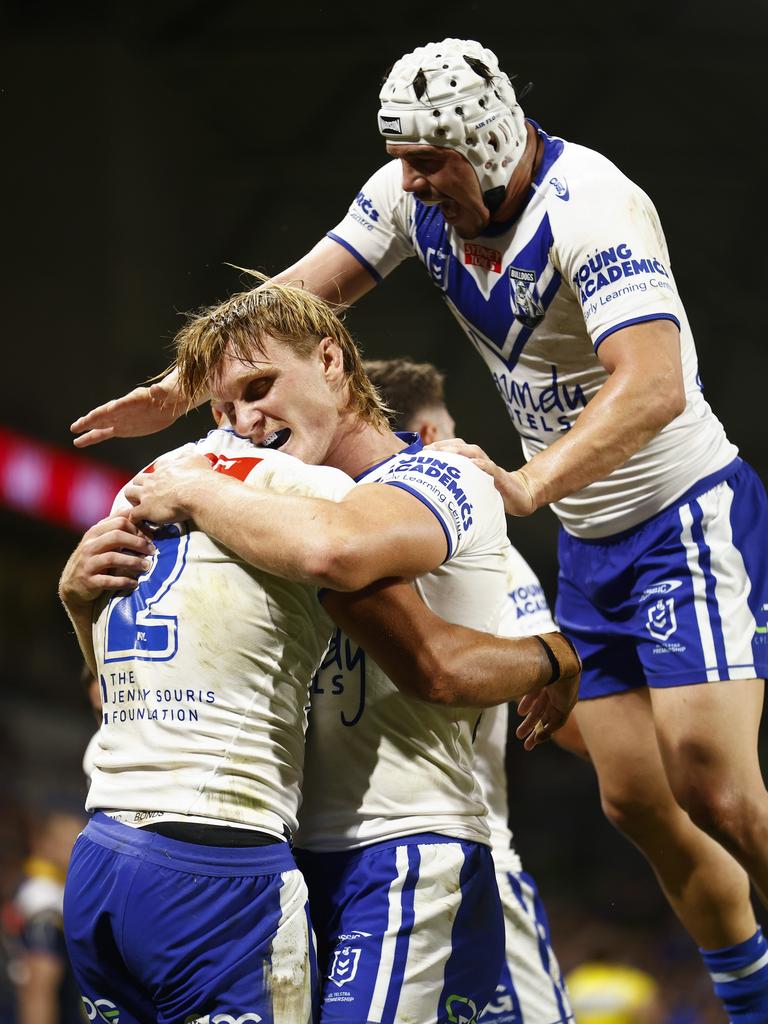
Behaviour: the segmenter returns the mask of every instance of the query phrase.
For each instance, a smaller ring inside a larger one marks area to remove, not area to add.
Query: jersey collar
[[[543,144],[543,154],[538,170],[531,183],[528,194],[522,207],[510,220],[503,222],[490,222],[483,232],[483,237],[495,237],[504,234],[510,230],[523,214],[532,198],[552,166],[562,153],[564,144],[562,140],[550,137],[536,122],[530,118],[526,119],[535,129],[539,138]]]
[[[368,468],[362,473],[354,478],[355,482],[359,482],[394,458],[418,452],[423,449],[423,443],[419,434],[412,432],[405,432],[395,431],[395,435],[405,443],[406,447]]]

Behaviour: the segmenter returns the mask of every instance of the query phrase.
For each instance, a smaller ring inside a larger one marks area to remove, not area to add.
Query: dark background
[[[47,442],[69,446],[68,424],[78,415],[163,369],[181,313],[237,291],[243,278],[226,263],[275,272],[295,260],[342,217],[351,199],[384,157],[375,119],[381,74],[406,49],[447,35],[482,39],[520,86],[533,81],[524,109],[549,132],[603,151],[650,194],[662,217],[675,275],[696,336],[706,395],[744,455],[768,478],[768,438],[764,429],[766,354],[763,314],[766,274],[765,54],[768,7],[762,2],[603,3],[389,5],[331,4],[262,4],[235,0],[76,5],[16,1],[0,7],[4,272],[2,405],[0,423]],[[79,791],[78,759],[92,725],[77,683],[79,658],[55,596],[56,579],[76,536],[0,510],[2,684],[0,690],[0,761],[9,799],[29,804],[56,790]],[[668,963],[687,956],[688,944],[671,922],[643,861],[601,821],[591,770],[554,749],[528,757],[511,750],[511,800],[520,848],[556,911],[556,932],[568,963],[586,954],[609,927],[637,960],[645,939]],[[348,322],[369,357],[409,354],[435,363],[447,372],[449,402],[462,435],[479,443],[504,466],[519,464],[519,446],[487,372],[413,260],[348,315]],[[555,595],[554,518],[546,511],[510,524],[511,537],[538,570],[550,599]],[[206,414],[196,413],[164,437],[112,442],[91,452],[129,470],[208,428]]]

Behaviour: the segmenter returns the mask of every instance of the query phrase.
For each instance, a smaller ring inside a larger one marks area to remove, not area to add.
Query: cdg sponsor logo
[[[212,1016],[209,1015],[189,1017],[186,1018],[184,1024],[258,1024],[263,1020],[262,1016],[253,1012],[248,1012],[238,1016],[226,1013],[219,1013]]]
[[[114,1003],[107,999],[101,998],[97,998],[92,1001],[87,997],[81,996],[86,1016],[89,1021],[99,1020],[109,1022],[109,1024],[119,1024],[120,1010]]]

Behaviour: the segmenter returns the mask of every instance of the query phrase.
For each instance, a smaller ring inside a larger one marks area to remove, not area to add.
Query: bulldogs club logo
[[[531,270],[510,266],[508,269],[511,307],[514,315],[524,326],[533,329],[544,319],[545,311],[537,291],[537,280],[535,272]]]

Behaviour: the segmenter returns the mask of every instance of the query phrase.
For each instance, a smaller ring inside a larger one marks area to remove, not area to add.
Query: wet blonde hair
[[[264,279],[266,283],[256,289],[238,293],[219,305],[205,309],[190,317],[175,337],[176,363],[181,389],[193,405],[208,392],[211,381],[216,379],[225,355],[230,355],[247,363],[253,363],[256,355],[265,355],[265,338],[271,338],[285,345],[300,358],[308,359],[323,338],[329,337],[339,345],[343,356],[343,366],[349,406],[365,421],[378,428],[387,428],[389,411],[365,373],[359,352],[349,332],[329,304],[296,284],[277,284]]]

